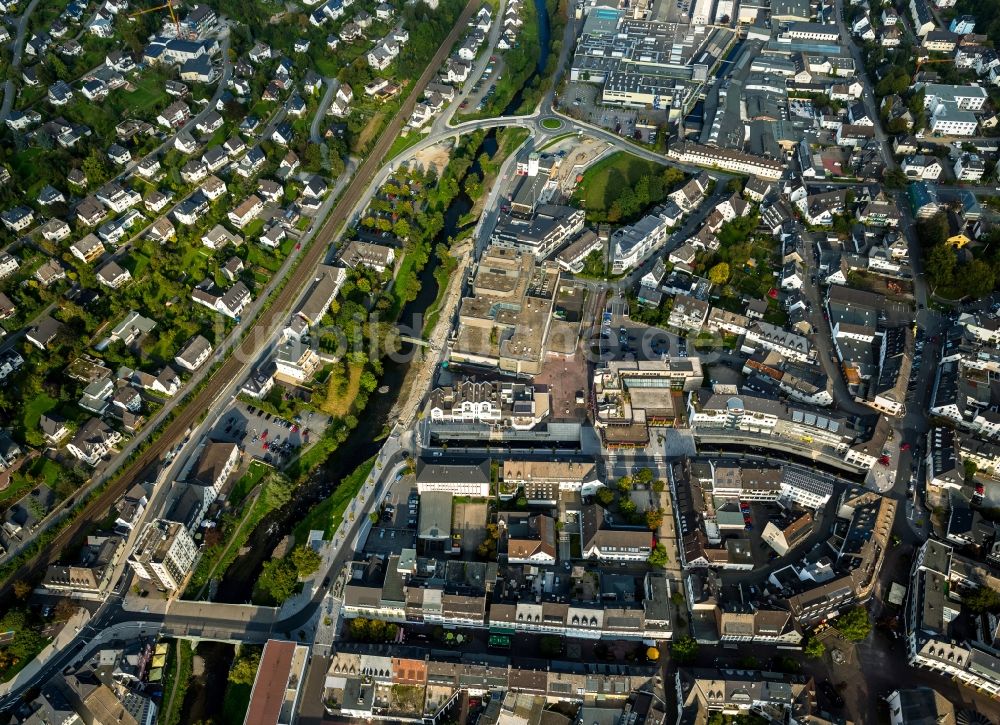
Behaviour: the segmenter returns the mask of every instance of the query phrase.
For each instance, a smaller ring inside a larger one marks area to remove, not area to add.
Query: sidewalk
[[[372,524],[367,516],[370,500],[382,493],[381,488],[384,481],[393,478],[406,465],[401,461],[388,467],[387,463],[400,452],[399,434],[394,432],[385,442],[377,455],[375,464],[368,477],[344,514],[342,521],[329,541],[325,541],[320,552],[322,559],[320,566],[312,576],[304,581],[302,591],[282,603],[277,616],[277,621],[284,621],[300,613],[313,602],[320,591],[330,586],[322,584],[328,577],[332,578],[340,573],[334,570],[345,558],[352,557]],[[344,545],[353,533],[354,538],[346,551]]]

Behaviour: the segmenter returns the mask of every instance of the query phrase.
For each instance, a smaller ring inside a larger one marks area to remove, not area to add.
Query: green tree
[[[90,185],[102,184],[107,178],[107,165],[103,159],[96,150],[92,150],[82,164],[82,169],[87,178]]]
[[[978,467],[976,463],[969,459],[964,459],[963,463],[965,478],[965,482],[970,485],[978,471]]]
[[[935,246],[944,244],[949,236],[949,224],[947,216],[943,211],[931,217],[918,221],[916,225],[917,235],[921,245],[925,248],[930,248]]]
[[[622,495],[628,495],[631,491],[633,487],[633,479],[628,476],[624,476],[617,481],[616,486]]]
[[[669,560],[665,546],[661,543],[657,543],[647,560],[649,565],[655,568],[665,568]]]
[[[858,642],[863,640],[867,637],[871,630],[871,624],[867,608],[863,606],[859,606],[846,612],[835,620],[835,625],[844,637],[850,641]]]
[[[901,189],[905,187],[907,183],[907,178],[904,172],[899,169],[894,169],[884,173],[884,183],[887,188],[894,189]]]
[[[962,597],[963,604],[973,613],[992,612],[1000,611],[1000,594],[996,590],[984,585],[972,592]]]
[[[934,246],[928,255],[925,266],[925,274],[933,287],[949,287],[953,282],[957,256],[952,248],[942,243]]]
[[[645,485],[651,483],[654,477],[653,471],[649,468],[641,468],[635,475],[635,481]]]
[[[730,268],[728,263],[724,262],[719,262],[710,269],[708,273],[709,280],[715,285],[722,285],[726,283],[730,276]]]
[[[614,499],[614,495],[610,489],[606,487],[602,487],[596,492],[595,496],[596,500],[603,506],[609,505]]]
[[[623,498],[619,501],[618,508],[619,512],[626,517],[630,517],[635,514],[637,509],[636,504],[627,498]]]
[[[806,642],[803,651],[808,657],[817,659],[822,657],[826,650],[826,648],[822,641],[814,637],[810,637]]]
[[[665,488],[665,481],[658,479],[652,483],[652,488],[654,492],[658,493],[662,493]]]
[[[319,568],[322,562],[322,557],[311,547],[305,545],[301,545],[294,548],[290,555],[291,561],[295,568],[299,578],[305,578],[316,572]]]
[[[298,585],[298,571],[290,559],[274,559],[266,561],[257,582],[257,588],[272,600],[278,603],[283,602],[293,595]]]
[[[685,636],[672,642],[670,649],[672,658],[679,664],[686,664],[692,662],[697,656],[699,650],[699,646],[696,640],[690,636]]]
[[[645,513],[646,524],[650,530],[655,531],[661,526],[664,517],[664,513],[662,509],[650,509]]]
[[[974,259],[960,270],[960,274],[963,294],[976,298],[980,298],[990,293],[994,289],[995,278],[993,269],[984,261],[980,259]]]
[[[228,677],[229,682],[236,685],[253,685],[259,665],[260,659],[260,651],[253,650],[236,658],[230,670]]]
[[[276,473],[273,473],[268,476],[263,485],[262,494],[269,509],[273,510],[279,508],[287,503],[291,498],[292,486],[290,481],[286,477]]]

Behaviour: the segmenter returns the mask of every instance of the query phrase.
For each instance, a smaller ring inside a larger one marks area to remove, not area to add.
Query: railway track
[[[286,283],[278,293],[272,305],[262,312],[221,366],[211,376],[207,385],[187,402],[147,449],[122,471],[116,479],[86,505],[83,511],[40,552],[9,575],[3,583],[0,595],[7,595],[15,581],[35,578],[47,567],[58,560],[63,549],[73,542],[89,524],[101,518],[139,475],[165,454],[173,444],[185,436],[188,429],[197,425],[201,414],[211,408],[221,390],[241,373],[241,360],[249,359],[258,353],[258,333],[269,331],[276,320],[289,314],[293,306],[314,276],[316,267],[324,260],[329,244],[348,222],[348,217],[365,192],[368,184],[384,164],[384,157],[400,133],[404,124],[411,114],[424,88],[436,74],[467,27],[468,22],[481,5],[481,0],[470,0],[446,38],[377,142],[321,228],[304,251],[299,263],[291,272]]]

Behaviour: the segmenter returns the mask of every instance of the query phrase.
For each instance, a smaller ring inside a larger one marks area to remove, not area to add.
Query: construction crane
[[[168,9],[170,15],[175,25],[178,38],[182,37],[181,29],[179,21],[174,9],[173,0],[168,0],[165,4],[154,7],[141,10],[129,15],[130,18],[132,18],[149,13],[159,11],[164,9]]]

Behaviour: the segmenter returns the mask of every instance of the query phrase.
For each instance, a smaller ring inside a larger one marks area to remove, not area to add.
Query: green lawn
[[[345,511],[350,501],[355,498],[374,466],[375,458],[373,457],[361,465],[345,478],[341,480],[332,494],[317,506],[313,508],[305,518],[296,526],[293,533],[297,543],[304,543],[310,530],[324,530],[324,537],[329,538],[341,523]]]
[[[663,166],[635,156],[627,152],[619,151],[605,157],[585,170],[583,174],[583,178],[574,191],[573,198],[588,211],[606,211],[619,196],[624,188],[633,188],[643,176],[654,176],[663,172]]]
[[[388,161],[392,159],[396,156],[417,143],[425,136],[418,131],[411,131],[404,136],[398,136],[384,158]]]
[[[133,278],[137,280],[141,278],[150,263],[150,257],[140,252],[133,252],[126,267],[129,267]]]
[[[252,267],[258,266],[275,273],[280,268],[282,260],[278,258],[273,251],[266,249],[255,243],[249,243],[246,264]]]
[[[156,74],[149,74],[135,82],[135,90],[130,92],[123,92],[122,101],[128,110],[139,116],[144,116],[167,105],[170,99],[164,88],[163,79]]]
[[[41,415],[52,410],[58,405],[58,401],[43,392],[30,399],[25,403],[23,411],[23,423],[25,431],[37,431]]]
[[[559,119],[551,118],[545,118],[542,122],[542,126],[547,129],[552,130],[556,130],[562,127],[562,123]]]
[[[231,506],[238,506],[254,488],[269,468],[264,464],[256,460],[251,462],[246,473],[235,483],[228,496],[228,500]]]

